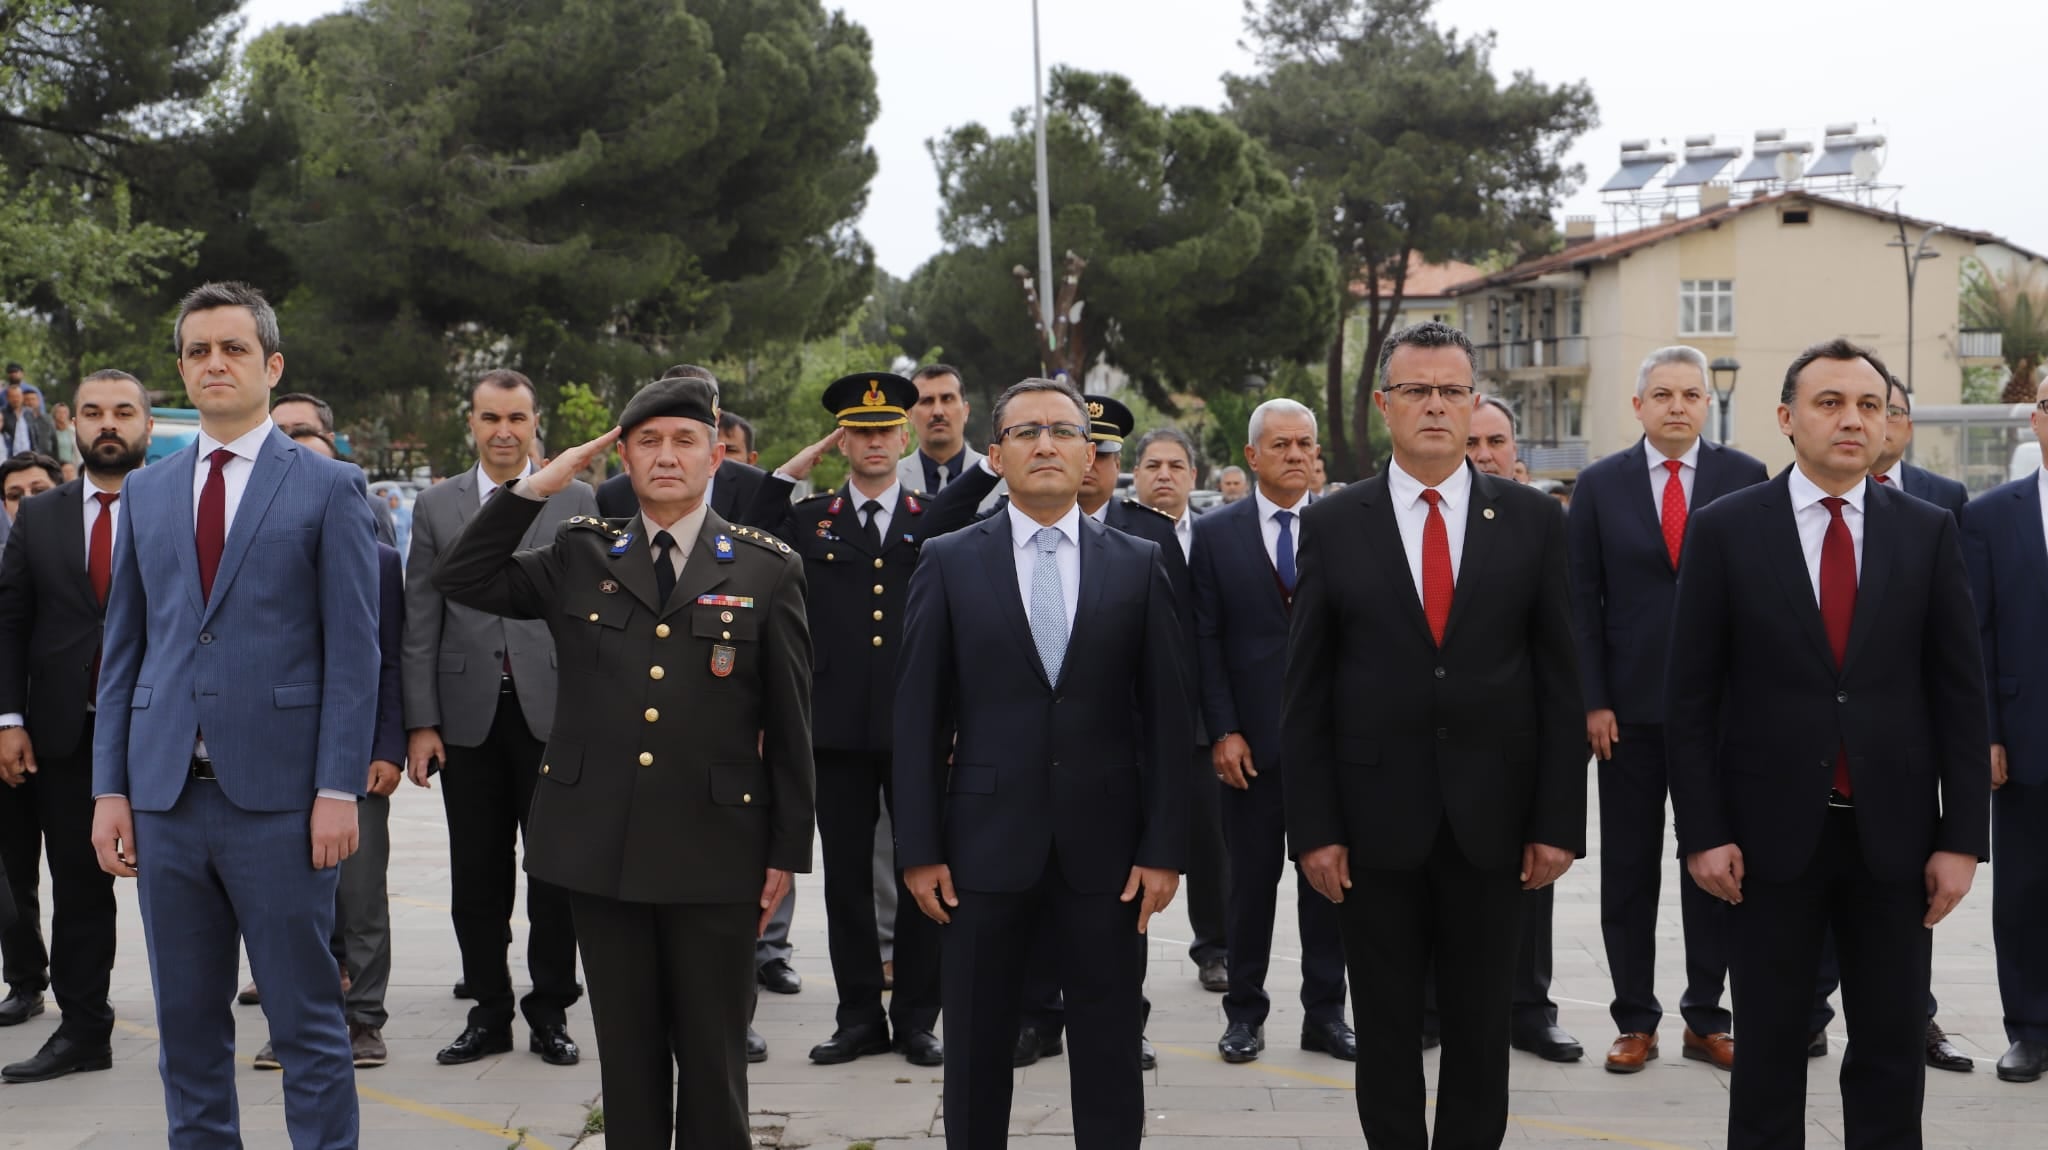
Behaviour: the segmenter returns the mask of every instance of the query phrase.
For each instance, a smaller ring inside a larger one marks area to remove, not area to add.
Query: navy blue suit
[[[1271,1008],[1264,985],[1269,967],[1278,887],[1287,860],[1297,853],[1288,841],[1284,798],[1286,782],[1282,730],[1290,605],[1262,540],[1259,499],[1249,496],[1195,519],[1190,571],[1194,597],[1202,719],[1212,742],[1234,732],[1246,739],[1258,777],[1244,790],[1222,786],[1222,821],[1231,875],[1226,922],[1230,985],[1223,1005],[1228,1021],[1262,1027]],[[1314,891],[1297,867],[1297,919],[1303,950],[1302,1000],[1306,1022],[1343,1022],[1345,1000],[1345,970],[1340,918],[1335,906]]]
[[[2048,971],[2041,959],[2048,951],[2048,649],[2042,642],[2048,628],[2048,535],[2044,535],[2039,473],[1988,491],[1963,509],[1959,518],[1985,661],[1991,742],[2006,748],[2009,778],[1991,797],[1994,852],[1992,917],[1998,974],[2008,1040],[2048,1043]]]
[[[354,1147],[359,1122],[338,971],[329,950],[338,871],[313,868],[308,815],[319,789],[364,794],[378,697],[379,578],[373,522],[360,469],[308,452],[274,429],[261,446],[229,528],[210,598],[202,596],[194,524],[196,444],[127,477],[106,620],[94,744],[93,794],[128,796],[134,815],[140,906],[154,980],[171,1148],[211,1150],[241,1145],[234,1076],[237,937],[245,938],[276,1053],[287,1069],[283,1085],[287,1127],[295,1148]],[[195,744],[203,728],[216,780],[192,777]]]
[[[1961,482],[1906,462],[1901,468],[1904,488],[1907,493],[1954,513],[1959,513],[1969,499],[1967,487]]]
[[[1592,464],[1579,476],[1567,522],[1576,643],[1586,709],[1615,711],[1620,738],[1611,758],[1598,763],[1602,933],[1614,987],[1611,1014],[1620,1033],[1655,1033],[1664,1011],[1655,993],[1656,917],[1661,891],[1661,855],[1668,789],[1664,749],[1664,672],[1679,571],[1665,542],[1647,440]],[[1721,1003],[1727,972],[1725,906],[1687,879],[1679,885],[1688,983],[1679,1005],[1686,1024],[1697,1035],[1730,1032],[1732,1014]],[[1689,516],[1732,491],[1767,481],[1764,464],[1741,452],[1701,439],[1688,511]]]

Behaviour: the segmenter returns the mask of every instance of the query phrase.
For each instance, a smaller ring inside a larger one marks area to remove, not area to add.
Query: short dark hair
[[[1781,389],[1780,403],[1791,406],[1796,396],[1798,376],[1812,363],[1821,359],[1844,361],[1860,359],[1869,364],[1887,384],[1887,401],[1890,388],[1897,382],[1892,374],[1875,352],[1844,338],[1836,338],[1809,346],[1796,357],[1786,372]]]
[[[10,361],[5,364],[4,372],[9,374],[24,371],[22,365],[17,362]]]
[[[1507,419],[1510,425],[1511,434],[1519,437],[1519,422],[1516,412],[1504,400],[1497,396],[1478,392],[1475,396],[1474,410],[1475,414],[1480,408],[1491,406],[1501,411]]]
[[[39,468],[45,471],[53,484],[63,484],[62,465],[54,457],[38,452],[21,452],[0,462],[0,485],[4,485],[6,479],[14,474]]]
[[[754,451],[755,437],[755,430],[750,421],[735,413],[727,411],[720,413],[717,428],[721,432],[737,429],[741,433],[747,454],[751,455]]]
[[[956,367],[942,363],[932,363],[918,368],[911,376],[912,383],[919,383],[928,379],[934,379],[946,376],[951,376],[961,383],[964,390],[964,378]]]
[[[152,402],[148,391],[138,378],[125,371],[117,369],[103,369],[84,376],[73,394],[73,407],[78,406],[78,392],[82,390],[85,384],[115,380],[126,381],[134,386],[139,396],[142,413],[147,417],[152,413]]]
[[[1912,401],[1910,392],[1896,376],[1888,376],[1887,402],[1895,391],[1899,397],[1901,403],[1909,417],[1912,410]]]
[[[1030,393],[1051,392],[1064,396],[1072,402],[1079,417],[1078,421],[1085,429],[1090,423],[1086,403],[1081,394],[1073,385],[1065,381],[1040,378],[1028,378],[1008,387],[996,400],[993,409],[990,442],[996,442],[1002,431],[1004,414],[1009,403],[1017,397]]]
[[[1178,445],[1185,453],[1191,470],[1199,466],[1195,446],[1191,438],[1181,429],[1169,425],[1154,428],[1146,432],[1135,441],[1135,448],[1132,458],[1134,467],[1144,456],[1149,447],[1158,442],[1167,441]]]
[[[486,386],[490,386],[505,390],[526,389],[537,414],[539,407],[537,389],[528,377],[516,370],[502,368],[485,372],[473,384],[470,394],[472,405],[477,391]]]
[[[287,403],[305,403],[315,408],[319,421],[319,431],[331,439],[335,432],[336,424],[331,406],[323,400],[309,393],[294,392],[275,398],[272,403],[272,410]]]
[[[182,321],[189,315],[196,312],[231,307],[246,308],[254,319],[261,351],[266,360],[281,349],[281,337],[275,310],[259,290],[242,282],[224,281],[203,284],[189,292],[181,301],[173,332],[175,355],[182,358]]]
[[[1463,331],[1442,321],[1430,320],[1400,328],[1389,335],[1382,348],[1377,367],[1377,374],[1382,388],[1387,386],[1387,369],[1395,350],[1404,346],[1423,348],[1440,347],[1456,347],[1463,351],[1471,365],[1476,379],[1478,363],[1475,347]]]

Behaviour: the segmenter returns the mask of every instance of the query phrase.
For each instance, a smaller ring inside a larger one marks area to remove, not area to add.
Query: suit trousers
[[[1600,835],[1601,928],[1614,989],[1610,1012],[1621,1033],[1656,1033],[1663,1011],[1655,989],[1656,922],[1664,870],[1668,785],[1662,724],[1622,725],[1612,758],[1598,763],[1598,811]],[[1726,907],[1683,873],[1678,884],[1687,982],[1679,1004],[1685,1025],[1700,1036],[1732,1031],[1732,1013],[1722,1002],[1727,970]]]
[[[1924,1044],[1932,932],[1921,926],[1927,899],[1922,878],[1878,879],[1867,870],[1853,810],[1831,808],[1815,855],[1802,875],[1770,883],[1751,874],[1744,880],[1741,903],[1731,907],[1731,990],[1742,1015],[1729,1103],[1729,1150],[1793,1150],[1804,1145],[1809,1022],[1824,937],[1830,926],[1839,940],[1848,1041],[1840,1074],[1846,1145],[1852,1150],[1915,1150],[1922,1145],[1921,1112],[1925,1081]]]
[[[448,746],[446,767],[439,773],[448,828],[451,869],[451,914],[466,982],[475,1002],[469,1013],[469,1025],[498,1031],[510,1027],[514,1014],[513,986],[506,952],[508,928],[516,900],[518,877],[517,843],[525,829],[545,747],[530,732],[509,679],[505,680],[486,742],[474,747]],[[518,1002],[522,1014],[533,1028],[564,1023],[567,1009],[577,1001],[575,927],[562,890],[530,876],[527,883],[528,966],[534,989]]]
[[[1272,1005],[1265,989],[1278,901],[1277,892],[1288,858],[1283,800],[1284,772],[1270,765],[1242,791],[1219,784],[1221,815],[1231,874],[1227,918],[1230,988],[1223,1001],[1224,1012],[1229,1022],[1263,1026]],[[1346,990],[1342,932],[1336,907],[1314,891],[1297,866],[1296,910],[1303,953],[1301,1000],[1307,1022],[1342,1021]]]
[[[2008,1040],[2048,1043],[2048,878],[2048,785],[2007,781],[1992,797],[1994,848],[1992,920],[1999,983]]]
[[[822,847],[829,950],[839,1001],[835,1019],[840,1027],[880,1023],[884,1020],[882,960],[878,947],[873,862],[876,820],[886,804],[893,805],[890,753],[883,751],[846,751],[817,748],[815,752],[818,828]],[[903,900],[896,923],[894,985],[886,1015],[897,1032],[932,1031],[939,1012],[940,926],[924,916],[913,900]]]
[[[1422,866],[1400,870],[1352,867],[1353,886],[1339,906],[1344,952],[1356,997],[1355,1018],[1358,1046],[1355,1083],[1362,1129],[1369,1150],[1428,1150],[1431,1144],[1426,1121],[1426,1083],[1417,1035],[1423,1030],[1425,980],[1433,966],[1439,985],[1442,1035],[1435,1150],[1497,1150],[1505,1136],[1508,1114],[1509,1026],[1519,922],[1527,902],[1515,868],[1477,868],[1465,857],[1446,820]]]
[[[1216,777],[1209,745],[1195,747],[1191,773],[1194,780],[1189,814],[1190,831],[1185,890],[1186,906],[1192,934],[1188,952],[1190,959],[1198,965],[1228,958],[1227,923],[1231,874],[1229,853],[1225,844],[1221,812],[1223,785]]]
[[[792,887],[789,893],[775,909],[766,928],[756,942],[755,959],[757,969],[773,961],[790,961],[795,950],[789,940],[789,933],[793,920],[794,906],[797,900],[797,891]]]
[[[592,1015],[598,1039],[607,1146],[628,1150],[750,1150],[745,1039],[756,991],[753,949],[760,909],[752,904],[658,904],[626,902],[579,892],[568,892],[589,982]]]
[[[391,843],[389,830],[390,798],[367,794],[358,804],[359,844],[356,852],[341,864],[338,882],[334,935],[337,949],[350,974],[351,984],[344,997],[348,1022],[381,1029],[389,1019],[384,1003],[392,966],[391,940],[387,880]]]
[[[239,1150],[241,1143],[235,1079],[236,1026],[233,1011],[239,967],[238,937],[246,946],[275,1054],[283,1066],[284,1121],[294,1150],[352,1150],[358,1144],[358,1106],[342,994],[330,948],[338,868],[315,869],[311,862],[310,812],[248,812],[235,807],[213,782],[190,778],[170,812],[135,811],[139,903],[154,986],[170,1150]]]
[[[903,884],[895,863],[893,823],[885,808],[877,822],[873,855],[874,899],[881,956],[885,962],[893,962],[895,929]],[[912,913],[919,913],[913,904]]]
[[[116,951],[116,902],[113,877],[100,870],[90,840],[94,803],[91,791],[92,748],[89,730],[70,756],[40,759],[37,772],[15,788],[0,787],[0,852],[19,919],[0,934],[6,982],[17,991],[52,990],[62,1015],[61,1031],[84,1045],[107,1043],[115,1020],[108,996]],[[52,927],[49,948],[45,950],[38,888],[46,851],[52,880]]]
[[[942,999],[946,1021],[947,1054],[943,1092],[946,1142],[950,1150],[999,1150],[1007,1144],[1014,1079],[1012,1056],[1018,1033],[1025,968],[1037,938],[1050,936],[1070,1013],[1069,1062],[1075,1142],[1078,1150],[1136,1150],[1144,1122],[1143,1078],[1139,1067],[1139,953],[1129,940],[1136,935],[1138,904],[1120,902],[1118,892],[1082,893],[1068,886],[1054,850],[1035,888],[1019,892],[956,891],[959,903],[944,928]]]

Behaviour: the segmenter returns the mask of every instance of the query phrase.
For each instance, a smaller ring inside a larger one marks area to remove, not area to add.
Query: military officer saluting
[[[701,379],[663,379],[630,400],[617,429],[561,455],[484,506],[435,567],[433,583],[449,600],[508,617],[546,620],[553,631],[563,683],[528,827],[526,871],[569,892],[600,1042],[607,1134],[613,1147],[648,1150],[676,1145],[733,1150],[749,1147],[745,1038],[755,982],[753,942],[796,873],[810,870],[814,803],[811,740],[811,644],[804,613],[804,567],[790,547],[755,529],[729,524],[704,504],[705,485],[722,460],[715,392]],[[616,442],[628,460],[641,514],[626,520],[570,519],[546,548],[515,550],[545,501]]]
[[[848,458],[850,477],[841,487],[796,503],[776,530],[804,557],[809,618],[815,641],[813,731],[830,955],[839,998],[834,1035],[810,1051],[811,1060],[829,1065],[894,1050],[919,1066],[941,1066],[944,1052],[933,1031],[939,1012],[939,927],[903,898],[894,926],[894,985],[887,1012],[873,892],[873,847],[879,815],[892,800],[891,737],[897,660],[908,584],[922,545],[937,519],[921,494],[904,488],[897,467],[907,447],[907,411],[918,399],[916,384],[892,373],[864,373],[841,378],[824,390],[823,405],[835,418],[837,429],[793,459],[777,473],[802,479],[825,451],[835,447]]]

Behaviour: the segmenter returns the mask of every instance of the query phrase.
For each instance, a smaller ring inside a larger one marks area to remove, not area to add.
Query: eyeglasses
[[[1886,412],[1888,420],[1895,421],[1901,420],[1905,418],[1910,414],[1905,408],[1897,406],[1888,406]]]
[[[1391,397],[1405,404],[1418,405],[1427,401],[1432,393],[1440,395],[1448,406],[1461,406],[1472,402],[1476,390],[1473,386],[1456,384],[1434,385],[1415,383],[1388,385],[1382,390]]]
[[[1087,428],[1073,423],[1051,423],[1047,424],[1018,424],[1002,429],[997,436],[999,442],[1014,440],[1023,443],[1035,443],[1045,434],[1049,433],[1055,442],[1063,444],[1071,443],[1087,438]]]
[[[2038,409],[2045,414],[2048,414],[2048,399],[2044,399],[2039,401],[2036,405]]]

